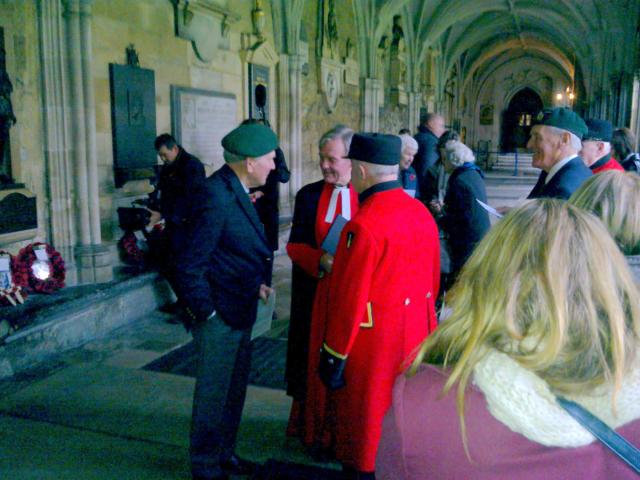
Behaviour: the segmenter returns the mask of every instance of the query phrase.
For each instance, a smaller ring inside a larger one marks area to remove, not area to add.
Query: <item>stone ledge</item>
[[[14,321],[22,327],[6,338],[0,346],[0,378],[10,376],[30,368],[60,352],[78,347],[89,341],[106,336],[113,330],[153,311],[172,298],[172,293],[167,283],[154,272],[131,275],[106,284],[72,287],[50,296],[41,295],[30,297],[25,304],[11,309],[3,308],[0,312],[0,319]]]

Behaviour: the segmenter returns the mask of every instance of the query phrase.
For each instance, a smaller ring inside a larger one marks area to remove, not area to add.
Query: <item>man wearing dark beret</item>
[[[348,154],[352,161],[352,183],[359,194],[360,208],[343,230],[336,254],[329,289],[328,318],[320,360],[319,375],[324,384],[331,390],[336,413],[335,426],[336,455],[353,479],[373,479],[383,416],[390,405],[393,384],[403,362],[436,326],[435,300],[438,292],[440,275],[438,230],[434,220],[424,205],[406,194],[397,179],[402,140],[395,135],[354,134]]]
[[[587,133],[587,128],[582,118],[570,109],[563,107],[559,107],[539,114],[532,129],[527,148],[533,151],[532,166],[543,170],[536,184],[527,198],[555,198],[568,199],[571,195],[592,173],[577,154],[582,149],[581,138]]]
[[[586,166],[595,174],[607,170],[613,170],[624,171],[623,168],[611,154],[611,141],[613,129],[611,124],[608,120],[590,119],[585,122],[588,130],[582,140],[582,147],[580,155]]]
[[[254,464],[235,456],[234,449],[246,393],[251,357],[251,330],[256,319],[258,298],[266,302],[272,291],[266,284],[272,261],[272,252],[259,219],[249,197],[249,189],[263,185],[270,171],[275,168],[274,161],[278,140],[271,128],[258,124],[239,126],[222,139],[226,164],[207,179],[202,189],[190,192],[198,209],[189,227],[184,229],[186,248],[177,256],[176,281],[178,297],[185,311],[185,324],[192,331],[197,357],[197,373],[192,416],[190,452],[193,479],[228,479],[231,474],[251,474]]]

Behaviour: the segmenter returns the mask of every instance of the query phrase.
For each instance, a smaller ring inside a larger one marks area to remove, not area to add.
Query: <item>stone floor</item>
[[[189,478],[188,461],[188,435],[194,382],[192,378],[143,370],[143,366],[169,351],[189,341],[190,337],[182,326],[166,323],[171,316],[157,312],[119,329],[106,340],[92,342],[60,356],[47,364],[0,384],[0,479],[45,479],[160,480]],[[238,453],[259,462],[273,459],[311,464],[298,442],[284,437],[291,401],[282,390],[250,386],[238,441]],[[285,255],[277,258],[275,284],[278,290],[277,313],[279,319],[269,335],[280,336],[288,321],[290,263]]]
[[[0,383],[0,479],[23,480],[93,480],[164,480],[189,478],[188,453],[188,437],[194,379],[187,377],[144,370],[143,366],[189,341],[190,337],[181,326],[167,323],[168,314],[154,313],[119,329],[104,340],[91,342],[61,355],[36,369]],[[238,453],[256,461],[263,462],[270,458],[308,464],[312,463],[298,442],[285,438],[285,429],[291,402],[282,390],[250,386],[238,441]],[[288,323],[290,294],[290,263],[285,254],[277,257],[274,279],[277,294],[277,319],[268,335],[274,337],[285,336]],[[512,205],[526,195],[535,181],[535,177],[524,183],[503,174],[494,174],[487,177],[489,203],[495,206]]]

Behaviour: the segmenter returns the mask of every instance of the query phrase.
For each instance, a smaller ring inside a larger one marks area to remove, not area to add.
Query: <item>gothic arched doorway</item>
[[[539,95],[533,90],[527,87],[517,92],[512,98],[507,109],[503,112],[503,116],[500,145],[503,152],[511,152],[519,148],[525,148],[529,137],[533,118],[543,107],[543,103]]]

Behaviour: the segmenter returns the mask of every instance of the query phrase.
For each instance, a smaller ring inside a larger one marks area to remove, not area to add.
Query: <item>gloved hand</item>
[[[344,377],[344,371],[346,363],[346,359],[341,359],[330,353],[323,347],[320,353],[319,376],[324,385],[330,390],[337,390],[344,387],[346,384]]]

